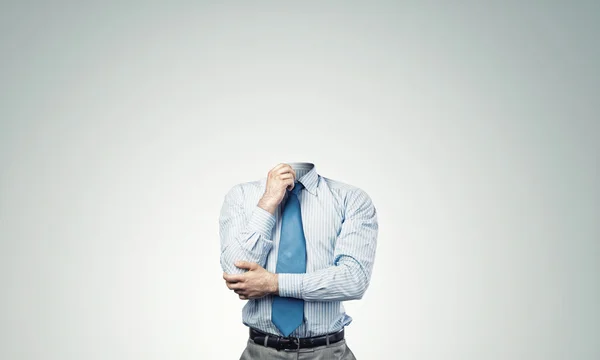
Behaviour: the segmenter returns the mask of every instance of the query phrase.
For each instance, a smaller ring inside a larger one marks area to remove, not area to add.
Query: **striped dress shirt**
[[[350,324],[352,318],[346,314],[342,301],[362,298],[369,285],[375,256],[378,230],[377,214],[374,204],[365,191],[355,186],[324,177],[318,174],[314,163],[288,163],[296,172],[296,179],[304,185],[298,196],[300,205],[307,252],[306,273],[299,274],[283,273],[278,274],[279,296],[299,298],[305,300],[303,323],[290,336],[295,337],[310,337],[335,332]],[[240,259],[257,263],[275,274],[281,226],[281,215],[288,197],[287,193],[273,215],[257,205],[265,190],[267,178],[258,180],[234,185],[225,195],[219,218],[219,228],[221,244],[221,255],[220,260],[223,271],[227,273],[241,273],[247,271],[235,267],[234,263]],[[281,334],[271,320],[271,307],[273,296],[269,295],[261,298],[248,300],[242,311],[242,322],[246,325],[267,333]]]

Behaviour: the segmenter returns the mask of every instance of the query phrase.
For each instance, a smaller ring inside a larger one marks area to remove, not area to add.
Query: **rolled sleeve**
[[[276,217],[272,214],[266,210],[257,205],[256,205],[254,209],[251,217],[248,224],[249,229],[257,231],[266,238],[271,239],[272,230],[276,222]]]
[[[273,245],[271,237],[276,221],[276,216],[256,205],[250,214],[247,214],[244,208],[244,196],[240,185],[235,185],[225,196],[219,219],[219,229],[221,241],[221,264],[224,272],[231,273],[239,273],[245,271],[234,266],[236,261],[241,260],[255,262],[264,267],[267,258]]]

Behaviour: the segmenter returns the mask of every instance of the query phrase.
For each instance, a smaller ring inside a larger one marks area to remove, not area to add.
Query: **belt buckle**
[[[296,344],[297,346],[297,348],[293,349],[284,348],[283,350],[287,352],[298,351],[300,350],[300,338],[298,337],[288,337],[287,340],[288,338],[291,342]]]

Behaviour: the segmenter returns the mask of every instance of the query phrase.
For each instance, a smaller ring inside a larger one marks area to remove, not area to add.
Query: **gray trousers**
[[[247,346],[239,360],[293,360],[356,360],[356,358],[347,345],[345,339],[329,345],[325,345],[312,348],[301,349],[292,351],[280,350],[255,344],[253,340],[248,339]]]

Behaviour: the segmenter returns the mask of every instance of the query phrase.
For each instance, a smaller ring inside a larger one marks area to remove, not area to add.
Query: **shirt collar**
[[[319,176],[316,170],[316,166],[312,163],[306,162],[288,162],[288,164],[297,172],[305,173],[296,180],[302,183],[307,191],[313,195],[316,195],[317,185],[318,187]]]

